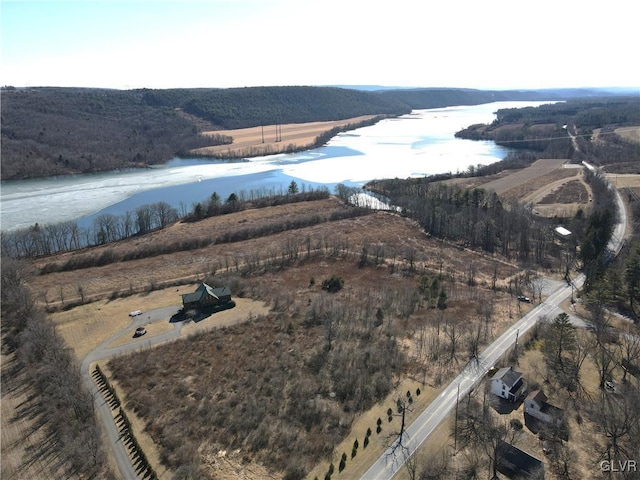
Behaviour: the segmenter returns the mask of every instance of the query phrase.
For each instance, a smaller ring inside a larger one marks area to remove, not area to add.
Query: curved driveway
[[[153,322],[166,321],[177,312],[179,307],[167,307],[146,312],[142,315],[133,318],[129,326],[113,335],[103,342],[83,359],[81,366],[82,377],[94,400],[97,412],[102,420],[110,447],[122,478],[126,480],[132,480],[140,478],[136,473],[126,448],[122,442],[114,418],[112,410],[99,390],[91,375],[90,368],[92,363],[137,350],[143,347],[147,348],[153,346],[179,338],[184,322],[177,322],[173,324],[173,330],[145,339],[143,343],[137,342],[110,348],[108,347],[112,342],[126,334],[134,331],[137,327],[146,325]]]

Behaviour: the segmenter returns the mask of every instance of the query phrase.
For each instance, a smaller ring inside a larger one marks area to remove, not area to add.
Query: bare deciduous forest
[[[585,289],[577,294],[589,331],[578,332],[558,316],[528,337],[526,349],[510,353],[513,362],[534,352],[543,356],[528,367],[538,384],[558,396],[565,408],[572,408],[570,439],[579,424],[596,431],[587,451],[607,461],[638,457],[637,377],[640,354],[635,326],[614,320],[608,310],[617,310],[636,320],[640,298],[640,254],[636,232],[613,263],[605,250],[616,218],[612,193],[602,175],[584,175],[594,202],[573,216],[549,218],[535,215],[529,206],[511,202],[481,188],[464,188],[430,179],[384,180],[369,186],[400,207],[400,212],[371,212],[345,202],[355,192],[338,185],[336,198],[325,192],[297,192],[293,184],[286,196],[220,199],[214,193],[182,217],[160,205],[149,206],[132,217],[100,219],[91,234],[96,247],[74,252],[72,226],[60,233],[48,228],[3,237],[3,246],[30,258],[28,263],[2,258],[2,320],[3,352],[13,357],[10,365],[3,365],[3,383],[17,389],[16,378],[34,392],[25,414],[46,437],[34,454],[52,459],[54,468],[69,476],[110,478],[90,396],[83,388],[75,358],[39,306],[39,300],[55,311],[96,300],[131,295],[196,279],[229,286],[235,296],[265,301],[271,309],[267,315],[252,316],[241,324],[192,335],[172,343],[112,359],[105,369],[128,411],[139,418],[158,447],[162,463],[180,478],[216,478],[216,452],[227,451],[242,465],[263,464],[274,475],[297,480],[323,461],[349,474],[350,462],[333,449],[348,434],[355,419],[389,396],[404,378],[420,382],[421,388],[437,390],[531,306],[517,297],[526,294],[534,304],[542,302],[543,275],[562,282],[582,268],[588,276]],[[502,422],[479,391],[475,400],[469,396],[456,428],[466,432],[464,470],[470,475],[493,470],[502,442],[517,444],[523,424]],[[578,450],[586,445],[557,440],[555,432],[545,434],[558,445],[549,461],[557,478],[580,478]],[[450,460],[413,464],[416,478],[445,478]],[[571,241],[559,241],[552,232],[559,223],[574,232]],[[627,199],[634,225],[638,222],[639,203],[630,192]],[[519,169],[536,156],[527,153],[504,164]],[[133,277],[141,284],[126,283],[118,275]],[[617,394],[606,391],[613,380]],[[354,443],[351,461],[360,448]]]
[[[366,115],[399,115],[417,108],[432,108],[453,105],[469,105],[501,100],[560,100],[569,92],[539,91],[503,91],[499,92],[453,89],[423,89],[400,91],[367,92],[343,88],[290,86],[218,89],[118,90],[50,87],[30,88],[3,87],[1,96],[3,161],[1,167],[1,180],[41,177],[63,174],[103,171],[163,163],[201,147],[231,143],[232,138],[222,135],[200,135],[201,131],[243,128],[270,124],[297,123],[345,119]],[[321,144],[328,139],[321,137],[316,140]]]

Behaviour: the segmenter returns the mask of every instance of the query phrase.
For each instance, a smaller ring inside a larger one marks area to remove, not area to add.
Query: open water
[[[402,117],[384,120],[374,125],[339,134],[322,147],[295,154],[284,154],[232,161],[193,159],[174,159],[164,165],[148,168],[30,180],[2,182],[0,190],[0,229],[7,230],[27,227],[36,223],[45,224],[74,220],[81,226],[90,226],[96,216],[106,213],[120,215],[141,205],[164,201],[183,212],[190,211],[194,203],[206,199],[215,191],[223,200],[231,193],[250,195],[252,191],[257,193],[285,191],[291,180],[295,180],[300,188],[325,186],[331,190],[339,183],[351,186],[359,186],[373,179],[413,177],[466,170],[470,165],[489,164],[503,159],[510,150],[488,141],[484,142],[456,139],[454,133],[474,123],[490,123],[495,117],[494,112],[499,109],[537,105],[545,102],[498,102],[475,106],[461,106],[415,111]]]

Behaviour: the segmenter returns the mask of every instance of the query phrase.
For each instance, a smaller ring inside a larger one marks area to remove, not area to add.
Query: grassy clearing
[[[226,154],[231,158],[239,156],[257,156],[282,152],[293,147],[296,150],[312,145],[318,136],[336,127],[340,127],[350,124],[354,124],[374,118],[375,114],[337,121],[314,122],[299,124],[290,124],[278,125],[278,129],[273,125],[231,130],[216,130],[208,132],[203,132],[203,135],[225,135],[233,138],[233,144],[199,148],[192,151],[201,155]]]

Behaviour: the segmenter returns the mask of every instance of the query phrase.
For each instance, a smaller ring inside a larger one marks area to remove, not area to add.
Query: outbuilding
[[[520,449],[501,440],[496,447],[496,454],[497,470],[501,473],[509,478],[520,478],[535,479],[544,478],[544,465],[542,461],[532,456]]]

